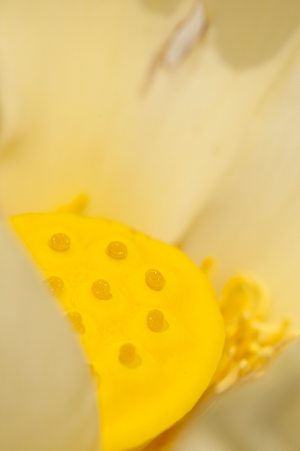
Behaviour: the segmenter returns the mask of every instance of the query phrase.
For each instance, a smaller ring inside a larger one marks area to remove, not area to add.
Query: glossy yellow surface
[[[57,295],[86,351],[94,372],[98,375],[103,451],[125,451],[139,447],[153,438],[182,418],[196,403],[210,382],[220,360],[224,342],[224,326],[215,295],[207,276],[176,248],[151,239],[120,224],[101,219],[87,218],[79,215],[62,213],[19,215],[11,219],[13,226],[42,270],[50,289]]]

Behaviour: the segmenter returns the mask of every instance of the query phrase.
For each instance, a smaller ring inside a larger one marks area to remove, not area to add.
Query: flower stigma
[[[167,322],[166,322],[163,314],[160,310],[154,309],[149,312],[147,316],[147,324],[150,330],[154,332],[162,332],[167,330],[169,326]]]
[[[112,295],[110,291],[110,286],[107,281],[103,280],[98,280],[94,282],[92,286],[92,291],[95,297],[101,300],[108,300],[112,298]]]
[[[48,243],[50,248],[56,251],[65,251],[69,249],[70,245],[70,239],[66,234],[62,233],[56,233],[50,238]]]
[[[49,289],[51,293],[57,296],[61,295],[63,291],[64,285],[64,284],[63,280],[59,277],[55,276],[50,276],[45,282],[46,285]]]

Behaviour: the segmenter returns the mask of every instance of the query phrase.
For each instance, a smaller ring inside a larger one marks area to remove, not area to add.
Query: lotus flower
[[[298,62],[300,6],[296,0],[270,2],[266,0],[208,0],[204,3],[190,0],[109,0],[23,2],[15,0],[0,4],[0,58],[1,72],[0,95],[2,122],[0,141],[0,203],[4,217],[22,213],[52,211],[83,192],[89,196],[86,215],[113,219],[167,242],[180,245],[197,263],[204,261],[204,270],[211,255],[219,262],[214,284],[218,293],[234,273],[254,274],[262,279],[272,294],[271,314],[275,320],[293,316],[293,325],[299,328],[299,244],[298,231],[300,223],[299,204]],[[0,375],[2,389],[0,438],[8,450],[94,451],[99,447],[98,413],[93,386],[87,374],[83,357],[71,333],[42,289],[27,260],[4,228],[1,232],[1,342],[3,362]]]

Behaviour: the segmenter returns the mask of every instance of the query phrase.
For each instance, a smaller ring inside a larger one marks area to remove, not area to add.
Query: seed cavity
[[[110,286],[108,282],[100,279],[100,280],[95,281],[92,285],[92,292],[96,298],[100,299],[101,300],[108,300],[112,298],[112,295],[110,291]]]
[[[77,333],[78,332],[80,334],[84,334],[85,332],[85,328],[83,324],[82,323],[82,316],[77,312],[70,312],[69,311],[68,316],[74,327]]]
[[[59,277],[55,276],[50,276],[45,282],[46,285],[50,292],[55,295],[58,296],[62,294],[64,288],[64,284],[63,280]]]
[[[148,287],[153,290],[157,291],[161,291],[164,288],[165,284],[165,280],[163,276],[159,271],[154,269],[151,269],[146,272],[145,277],[145,281]]]
[[[160,310],[156,309],[152,309],[154,310],[149,311],[147,315],[147,324],[149,329],[153,332],[162,332],[166,331],[169,327],[169,325],[165,319],[163,314]]]
[[[50,248],[56,251],[65,251],[69,249],[70,245],[70,240],[69,236],[63,233],[57,233],[53,235],[48,242]]]
[[[107,255],[112,258],[117,260],[121,260],[126,258],[127,256],[127,248],[125,244],[121,242],[117,241],[110,242],[106,250]]]
[[[126,343],[120,347],[119,354],[119,359],[120,363],[128,368],[132,369],[136,368],[141,365],[141,359],[137,353],[136,354],[136,350],[135,346],[129,343]]]

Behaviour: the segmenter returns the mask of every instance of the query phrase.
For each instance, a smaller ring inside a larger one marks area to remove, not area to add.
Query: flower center
[[[220,359],[224,343],[224,325],[213,289],[207,277],[177,248],[155,241],[120,224],[100,219],[88,218],[61,210],[57,213],[20,215],[12,218],[12,223],[43,272],[47,287],[58,298],[66,313],[66,317],[84,346],[95,378],[98,382],[98,394],[101,413],[102,447],[104,451],[123,451],[139,448],[185,416],[197,402],[207,387],[215,372]]]

